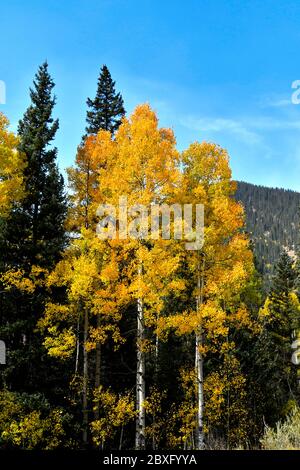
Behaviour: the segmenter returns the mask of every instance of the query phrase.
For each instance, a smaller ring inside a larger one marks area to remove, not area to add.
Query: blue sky
[[[157,112],[162,126],[173,127],[180,150],[196,140],[207,140],[216,142],[227,149],[230,155],[234,178],[265,185],[289,188],[300,191],[300,105],[291,104],[292,82],[300,78],[300,0],[278,0],[85,0],[22,0],[11,0],[0,4],[0,33],[1,45],[0,80],[5,81],[7,89],[6,104],[0,106],[0,110],[9,117],[14,130],[29,102],[28,89],[39,64],[48,59],[50,71],[56,83],[57,106],[54,113],[61,121],[56,141],[59,151],[59,165],[62,170],[73,163],[77,147],[85,126],[86,98],[95,96],[97,78],[101,64],[107,64],[125,101],[126,110],[130,113],[138,103],[149,102]]]

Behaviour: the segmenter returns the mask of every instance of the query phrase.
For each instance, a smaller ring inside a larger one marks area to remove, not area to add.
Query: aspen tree
[[[83,373],[82,392],[83,414],[83,440],[86,444],[88,440],[88,425],[89,421],[88,404],[88,393],[90,380],[89,373],[89,352],[95,350],[97,343],[104,344],[110,335],[116,345],[122,341],[118,326],[122,304],[127,302],[126,287],[120,280],[117,267],[118,263],[114,256],[107,254],[107,246],[103,247],[103,242],[97,239],[92,232],[84,231],[81,238],[73,242],[72,246],[64,253],[64,258],[49,275],[47,280],[49,288],[58,287],[65,287],[67,298],[64,304],[49,302],[44,315],[39,322],[39,327],[44,331],[45,339],[44,344],[50,356],[57,357],[63,360],[74,356],[77,364],[78,358],[76,351],[76,341],[78,318],[83,325]],[[101,318],[101,322],[95,327],[91,326],[91,319],[95,316]],[[107,255],[107,261],[103,262],[103,253]]]
[[[175,285],[168,284],[175,271],[178,264],[178,257],[168,248],[171,240],[153,240],[149,233],[150,219],[149,213],[143,214],[144,209],[149,210],[153,204],[158,204],[171,202],[174,190],[180,179],[178,168],[179,155],[175,147],[175,140],[172,131],[168,129],[159,128],[157,117],[148,105],[142,105],[137,107],[130,119],[124,119],[115,136],[115,161],[110,160],[111,166],[102,171],[99,186],[108,203],[118,206],[120,197],[126,197],[126,202],[129,209],[129,230],[134,237],[121,240],[124,252],[124,256],[128,261],[128,274],[132,299],[136,302],[137,314],[137,359],[136,382],[136,407],[137,411],[135,449],[145,449],[145,360],[148,342],[145,336],[146,327],[151,326],[155,328],[157,317],[163,306],[163,298],[166,291],[175,290]],[[159,265],[163,265],[165,269],[161,279],[157,270]]]
[[[239,317],[240,326],[249,321],[247,310],[234,302],[238,294],[244,286],[253,270],[252,255],[247,237],[241,232],[244,225],[244,216],[242,207],[233,199],[235,184],[231,179],[231,174],[228,155],[226,151],[217,145],[204,142],[200,144],[196,142],[183,152],[184,180],[183,200],[192,199],[196,203],[204,203],[205,213],[204,244],[201,251],[191,251],[186,254],[189,266],[191,279],[194,285],[195,302],[187,312],[170,318],[170,324],[182,333],[195,333],[195,374],[197,390],[196,399],[197,407],[196,448],[201,449],[205,448],[204,435],[204,377],[203,373],[205,356],[210,350],[216,350],[216,345],[220,338],[226,338],[230,322]]]
[[[110,133],[106,131],[100,130],[98,135],[91,135],[86,137],[78,148],[76,157],[75,166],[68,169],[69,185],[72,192],[70,197],[71,203],[67,223],[70,230],[74,230],[79,233],[82,228],[95,230],[97,205],[95,200],[95,196],[97,191],[97,179],[101,168],[106,168],[107,162],[113,155],[113,144]],[[101,381],[101,342],[96,342],[95,379],[95,389],[99,388]],[[87,314],[83,323],[84,337],[87,338],[88,334],[89,323]],[[97,328],[101,330],[101,319],[99,314],[96,319]],[[96,403],[95,410],[95,419],[99,418],[99,407]],[[87,373],[88,367],[88,357],[85,353],[85,370]],[[79,346],[79,340],[77,336],[77,343]]]

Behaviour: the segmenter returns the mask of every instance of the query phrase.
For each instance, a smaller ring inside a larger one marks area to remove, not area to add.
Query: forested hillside
[[[291,257],[295,257],[296,246],[298,242],[299,224],[300,193],[294,191],[276,188],[270,188],[259,186],[244,182],[239,182],[236,197],[238,201],[242,202],[246,212],[246,228],[253,242],[256,257],[257,269],[265,275],[266,286],[270,285],[270,277],[283,249],[287,250]]]

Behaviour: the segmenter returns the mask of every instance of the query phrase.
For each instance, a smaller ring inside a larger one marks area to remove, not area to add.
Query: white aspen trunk
[[[203,335],[201,322],[200,320],[200,324],[197,332],[196,331],[195,352],[195,366],[197,389],[197,418],[196,441],[196,450],[203,450],[205,446],[204,439],[204,431],[203,427],[204,415],[204,390],[203,359],[203,355],[201,351],[203,344]],[[199,313],[203,302],[203,294],[204,272],[204,257],[201,269],[200,266],[200,260],[198,265],[197,286],[197,300],[196,298],[197,313]]]
[[[96,345],[96,351],[95,372],[95,387],[97,390],[100,386],[101,382],[101,344],[98,342]],[[99,420],[100,410],[100,405],[98,401],[95,406],[95,410],[94,414],[95,420]],[[97,320],[97,325],[99,328],[100,324],[100,318],[98,315]]]
[[[197,421],[196,444],[196,449],[200,450],[204,449],[204,434],[203,427],[204,405],[204,387],[203,364],[203,356],[199,350],[203,344],[202,332],[196,333],[196,340],[195,363],[196,369],[197,391]]]
[[[136,385],[136,408],[137,412],[136,425],[136,430],[135,449],[140,450],[145,449],[145,411],[144,407],[145,395],[145,354],[143,350],[144,346],[143,344],[145,332],[144,319],[143,302],[142,298],[138,298],[137,303],[137,362]],[[139,265],[138,272],[140,278],[142,274],[142,266]]]
[[[89,324],[88,317],[88,312],[85,308],[84,321],[84,329],[83,360],[83,440],[84,444],[87,444],[88,438],[88,353],[85,346],[87,340],[88,334],[88,328]]]
[[[155,345],[155,377],[157,380],[158,376],[158,365],[159,347],[159,338],[157,333],[156,332]]]

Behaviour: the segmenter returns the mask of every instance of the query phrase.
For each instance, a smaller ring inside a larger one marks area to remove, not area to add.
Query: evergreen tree
[[[283,251],[276,267],[275,268],[275,274],[272,288],[270,297],[273,304],[274,308],[277,308],[277,313],[282,312],[281,308],[278,306],[282,304],[283,295],[286,299],[289,294],[293,290],[296,276],[296,274],[293,268],[293,261],[286,251]]]
[[[5,370],[4,380],[9,386],[18,390],[33,390],[40,384],[41,388],[47,387],[47,378],[49,361],[43,349],[41,337],[35,333],[37,321],[42,312],[47,301],[47,291],[43,286],[44,273],[55,265],[66,242],[65,237],[64,221],[66,212],[66,203],[63,178],[59,173],[56,162],[57,151],[55,147],[49,148],[58,128],[58,121],[51,116],[56,101],[52,94],[54,83],[48,71],[48,65],[45,61],[39,68],[34,81],[34,87],[30,91],[31,103],[19,124],[19,151],[24,156],[25,164],[23,175],[25,194],[20,203],[15,203],[9,216],[5,218],[1,255],[0,291],[2,291],[2,317],[0,336],[6,341],[9,352],[8,366]],[[17,281],[22,275],[22,282]]]
[[[265,399],[265,416],[276,422],[288,408],[290,399],[294,402],[295,398],[299,397],[299,391],[297,387],[297,371],[291,360],[292,354],[291,345],[293,337],[293,332],[298,329],[300,324],[299,307],[299,302],[295,293],[295,279],[296,275],[293,266],[293,261],[288,254],[284,251],[281,256],[275,269],[275,274],[270,294],[261,310],[260,315],[263,324],[262,331],[256,347],[256,362],[258,367],[257,378],[261,385]]]
[[[294,265],[295,272],[295,276],[296,276],[295,280],[295,284],[296,292],[298,296],[298,297],[300,301],[300,223],[298,223],[298,238],[297,243],[296,258],[295,267]],[[300,214],[300,208],[299,206],[298,213],[298,218]]]
[[[58,120],[53,120],[52,113],[56,98],[51,96],[54,83],[48,71],[48,65],[46,61],[38,70],[34,82],[34,88],[30,90],[31,103],[19,124],[18,132],[20,139],[19,151],[25,155],[26,167],[24,171],[25,190],[26,196],[19,207],[15,207],[7,227],[7,247],[8,265],[22,267],[27,269],[33,264],[48,268],[52,267],[58,260],[65,243],[65,236],[64,221],[66,213],[66,203],[63,178],[60,174],[56,162],[57,148],[48,148],[54,138],[59,126]]]
[[[100,129],[108,130],[113,134],[118,128],[121,123],[122,118],[125,114],[123,99],[120,93],[115,93],[115,82],[112,80],[111,75],[106,65],[103,65],[98,80],[97,90],[95,99],[93,100],[89,98],[87,100],[87,104],[90,109],[87,113],[87,119],[86,117],[87,125],[86,130],[87,134],[97,134]]]

